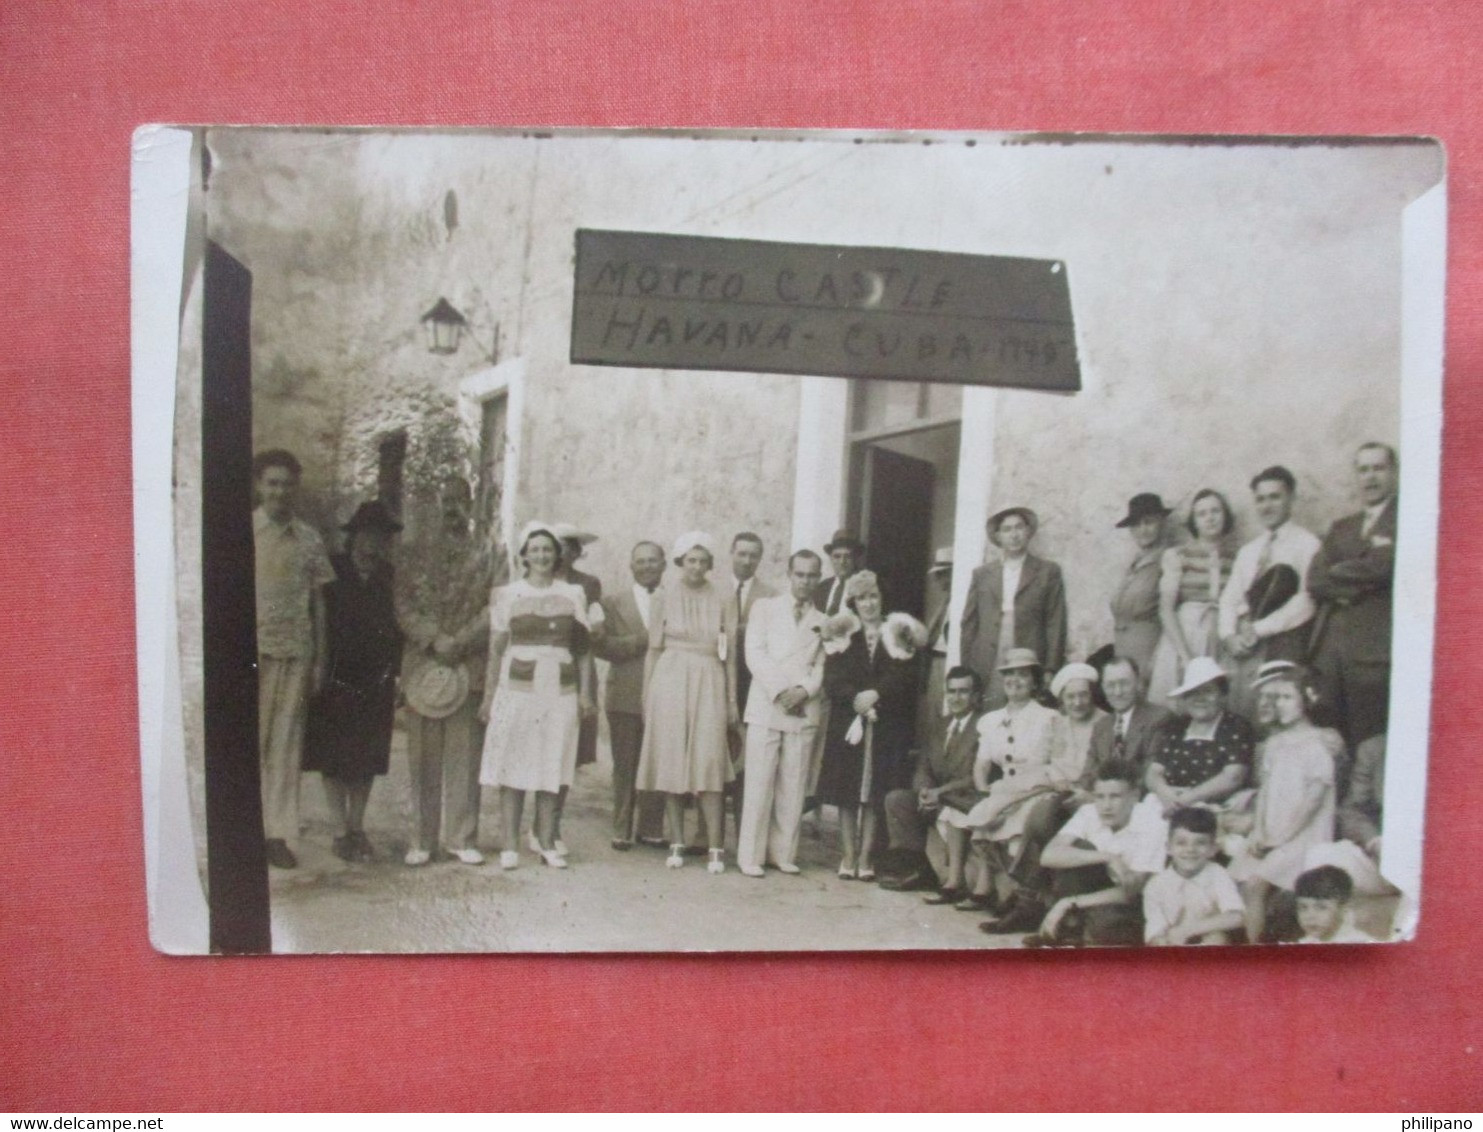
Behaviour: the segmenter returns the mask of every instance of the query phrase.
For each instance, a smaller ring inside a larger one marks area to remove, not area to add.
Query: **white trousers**
[[[747,726],[742,814],[739,823],[737,856],[738,866],[762,867],[769,860],[776,864],[795,864],[803,804],[806,796],[816,728],[811,727],[795,732],[776,731],[761,725],[752,724]]]
[[[294,840],[299,834],[299,791],[305,723],[310,677],[310,661],[299,658],[282,658],[259,655],[259,737],[264,834],[267,839]]]

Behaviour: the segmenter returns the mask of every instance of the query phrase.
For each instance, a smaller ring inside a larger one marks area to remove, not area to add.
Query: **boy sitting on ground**
[[[1235,883],[1225,869],[1213,860],[1217,852],[1217,813],[1205,808],[1183,807],[1170,814],[1168,849],[1170,865],[1147,882],[1143,892],[1145,942],[1154,945],[1220,944],[1233,943],[1244,922],[1245,904]]]
[[[1349,905],[1354,887],[1351,877],[1345,870],[1333,865],[1326,865],[1308,870],[1300,875],[1295,882],[1296,914],[1302,933],[1300,943],[1375,943],[1374,939],[1357,929],[1350,920]]]
[[[1052,894],[1055,898],[1037,934],[1025,939],[1026,946],[1083,945],[1135,946],[1143,941],[1142,890],[1151,876],[1163,869],[1168,826],[1156,805],[1139,805],[1138,772],[1130,763],[1111,759],[1097,769],[1092,802],[1082,806],[1045,849],[1040,864],[1053,874]]]

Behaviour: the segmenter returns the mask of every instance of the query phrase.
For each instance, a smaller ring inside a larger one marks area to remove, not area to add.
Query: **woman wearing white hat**
[[[723,791],[734,776],[730,762],[728,731],[738,720],[735,650],[736,633],[735,608],[707,576],[715,561],[714,541],[703,531],[691,531],[677,538],[670,556],[680,570],[679,579],[665,582],[653,595],[649,617],[650,640],[645,683],[645,727],[636,784],[638,790],[664,793],[671,849],[666,865],[675,869],[684,865],[684,805],[687,795],[698,795],[708,841],[710,873],[724,872],[723,826]]]
[[[1208,657],[1194,657],[1187,665],[1183,682],[1169,693],[1183,714],[1168,721],[1151,757],[1147,778],[1148,789],[1159,798],[1166,815],[1186,805],[1223,803],[1244,786],[1251,774],[1255,737],[1251,724],[1243,717],[1226,709],[1229,677],[1216,661]]]
[[[1043,669],[1033,649],[1011,648],[1000,660],[998,670],[1006,696],[1006,706],[983,716],[978,723],[979,745],[974,768],[975,786],[988,795],[966,814],[944,809],[942,820],[959,827],[971,829],[981,868],[972,893],[957,905],[963,911],[996,911],[997,903],[994,893],[995,875],[1006,870],[1016,855],[1035,801],[1055,793],[1055,768],[1064,764],[1069,741],[1065,717],[1035,700]]]
[[[579,718],[594,710],[592,661],[588,649],[589,614],[581,587],[555,579],[562,555],[561,543],[550,525],[532,521],[521,530],[515,555],[524,568],[524,577],[496,590],[491,603],[491,641],[485,699],[479,715],[488,722],[480,776],[481,783],[499,787],[505,840],[500,866],[511,870],[519,865],[519,830],[525,792],[536,791],[535,831],[539,854],[547,865],[565,869],[567,862],[554,843],[558,792],[572,782],[576,766]]]

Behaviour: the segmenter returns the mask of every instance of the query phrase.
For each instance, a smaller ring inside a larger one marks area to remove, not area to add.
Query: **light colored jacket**
[[[801,622],[794,621],[794,602],[789,594],[756,600],[752,603],[745,643],[746,661],[753,677],[743,717],[745,723],[780,731],[793,732],[818,727],[824,662],[824,655],[818,631],[825,621],[824,615],[807,602]],[[774,702],[780,694],[794,686],[802,687],[809,694],[802,715],[786,713]]]

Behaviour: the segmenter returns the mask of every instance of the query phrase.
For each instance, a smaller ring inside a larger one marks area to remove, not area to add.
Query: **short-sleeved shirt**
[[[1092,802],[1081,806],[1061,831],[1056,840],[1086,841],[1099,851],[1118,855],[1134,871],[1153,875],[1163,870],[1166,854],[1167,824],[1155,799],[1146,799],[1134,806],[1128,822],[1120,829],[1114,831],[1104,824]]]
[[[1250,770],[1253,760],[1255,736],[1250,724],[1241,716],[1226,711],[1218,720],[1212,738],[1187,738],[1188,721],[1180,717],[1166,724],[1161,740],[1155,749],[1151,761],[1162,766],[1166,783],[1174,789],[1185,789],[1198,786],[1212,778],[1228,765],[1238,764]]]
[[[1220,913],[1244,913],[1244,903],[1235,883],[1224,867],[1210,861],[1192,877],[1185,877],[1170,866],[1149,880],[1143,893],[1146,940],[1152,940],[1178,925],[1205,919]]]
[[[261,507],[254,511],[255,577],[258,650],[261,655],[279,658],[310,658],[314,649],[311,595],[336,577],[319,532],[295,516],[283,524],[270,519]]]

